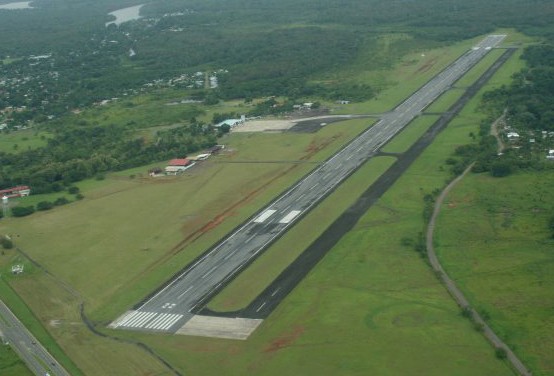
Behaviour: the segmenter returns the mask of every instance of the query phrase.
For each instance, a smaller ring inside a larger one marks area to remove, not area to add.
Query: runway
[[[488,53],[504,39],[506,35],[490,35],[465,53],[389,113],[384,114],[379,121],[281,195],[200,257],[148,299],[124,314],[110,324],[111,328],[174,333],[189,320],[205,305],[207,301],[268,247],[274,241],[284,233],[378,151],[385,144]]]

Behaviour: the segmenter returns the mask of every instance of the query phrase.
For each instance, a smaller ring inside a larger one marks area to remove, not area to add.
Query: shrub
[[[498,359],[506,359],[507,357],[507,353],[505,349],[500,347],[497,347],[495,350],[495,354]]]
[[[21,217],[29,215],[33,213],[34,213],[35,210],[33,206],[24,207],[20,206],[19,206],[12,208],[12,215],[15,217]]]
[[[81,191],[80,190],[77,186],[70,186],[68,189],[68,193],[73,194],[77,194]]]
[[[69,201],[68,199],[64,197],[59,197],[61,198],[56,199],[54,203],[54,205],[59,206],[64,205],[69,203]]]
[[[52,202],[46,201],[42,201],[37,204],[37,210],[43,211],[52,209],[54,205]]]
[[[13,248],[13,241],[6,236],[2,236],[4,237],[0,238],[0,242],[1,246],[5,249],[9,249]]]

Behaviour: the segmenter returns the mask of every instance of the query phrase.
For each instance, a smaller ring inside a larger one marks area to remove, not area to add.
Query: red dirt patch
[[[433,58],[418,69],[415,73],[417,74],[424,73],[431,69],[435,64],[437,62],[437,58]]]
[[[272,341],[268,347],[263,352],[274,352],[287,347],[291,346],[300,336],[304,331],[304,327],[295,327],[292,332],[284,335]]]

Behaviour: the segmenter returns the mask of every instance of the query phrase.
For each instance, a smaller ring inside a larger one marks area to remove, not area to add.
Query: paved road
[[[44,376],[48,374],[52,376],[68,376],[70,375],[48,352],[37,340],[23,325],[5,304],[0,299],[0,330],[3,340],[7,342],[18,354],[32,372],[36,375]]]
[[[369,128],[345,147],[242,225],[192,264],[154,295],[134,309],[124,314],[112,323],[110,327],[125,329],[164,332],[174,332],[193,316],[194,312],[202,307],[210,297],[243,269],[257,256],[366,161],[377,153],[379,149],[480,60],[494,47],[504,39],[505,35],[492,35],[485,38],[390,112],[386,114],[373,126]]]

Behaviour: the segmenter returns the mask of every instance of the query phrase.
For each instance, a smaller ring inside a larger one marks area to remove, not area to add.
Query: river
[[[22,2],[15,2],[4,4],[0,4],[0,10],[5,9],[3,10],[8,10],[27,9],[31,9],[34,7],[30,6],[31,1],[24,1]]]
[[[117,10],[109,13],[109,15],[113,15],[117,18],[113,21],[107,22],[106,25],[107,26],[111,24],[115,24],[117,26],[125,22],[141,18],[140,14],[140,10],[144,4],[140,5],[129,7]]]

